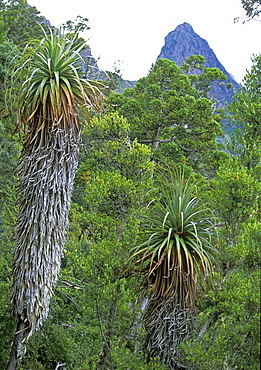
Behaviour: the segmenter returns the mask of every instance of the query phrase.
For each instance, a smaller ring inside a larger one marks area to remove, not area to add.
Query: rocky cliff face
[[[83,62],[83,69],[84,77],[91,80],[95,80],[108,81],[112,80],[112,74],[114,73],[107,71],[102,71],[99,67],[94,57],[92,56],[91,49],[88,45],[81,54]],[[118,76],[117,78],[115,75],[114,79],[114,83],[116,83],[114,87],[112,87],[112,89],[116,90],[114,91],[120,93],[127,88],[132,88],[136,83],[136,81],[133,81],[125,80]]]
[[[87,46],[81,53],[82,58],[83,62],[83,66],[84,76],[89,79],[104,79],[104,72],[102,72],[99,68],[95,59],[92,55],[90,46]]]
[[[207,67],[215,67],[221,70],[227,77],[226,83],[232,83],[232,89],[228,89],[223,85],[212,87],[211,95],[219,102],[219,105],[224,107],[227,102],[230,103],[235,89],[239,89],[239,84],[235,81],[233,79],[223,66],[218,60],[214,52],[209,46],[208,42],[195,33],[191,25],[185,22],[177,27],[176,29],[168,34],[165,39],[165,43],[161,50],[158,58],[174,61],[180,66],[188,56],[195,55],[202,55],[205,59]]]

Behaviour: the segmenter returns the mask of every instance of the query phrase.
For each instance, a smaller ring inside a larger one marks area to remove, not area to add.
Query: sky
[[[123,79],[136,80],[147,75],[151,66],[156,60],[164,44],[164,38],[180,24],[185,22],[189,23],[197,34],[207,41],[221,63],[237,82],[241,82],[247,70],[251,68],[251,56],[261,54],[261,21],[252,20],[244,23],[242,19],[235,23],[233,18],[244,17],[245,13],[240,0],[133,0],[129,1],[117,0],[28,0],[29,4],[36,7],[54,26],[58,26],[69,20],[74,21],[78,15],[89,19],[89,25],[90,29],[81,35],[87,42],[91,49],[92,56],[98,61],[98,66],[103,70],[112,71],[115,65],[120,68]]]

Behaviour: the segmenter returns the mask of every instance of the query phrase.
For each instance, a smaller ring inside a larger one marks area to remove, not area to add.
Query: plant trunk
[[[161,130],[161,127],[159,126],[156,133],[155,134],[154,138],[153,136],[152,149],[154,153],[158,148],[159,144],[159,138]]]
[[[24,328],[25,330],[25,325],[23,321],[19,320],[16,327],[16,331],[14,335],[14,341],[13,341],[10,355],[9,360],[7,366],[7,370],[16,370],[19,362],[20,360],[23,356],[25,351],[25,347],[22,343]]]
[[[187,307],[183,304],[174,300],[169,301],[163,298],[160,302],[156,300],[150,300],[146,309],[144,318],[146,333],[144,348],[145,352],[147,355],[147,361],[150,362],[150,358],[159,357],[161,362],[165,364],[170,369],[176,369],[183,368],[179,363],[179,356],[177,350],[179,344],[189,339],[192,333],[194,321],[196,314],[195,306]]]
[[[216,320],[218,317],[218,312],[214,311],[211,315],[209,320],[205,323],[200,331],[196,340],[200,343],[203,337],[207,331]]]
[[[75,173],[78,163],[78,156],[79,130],[72,127],[63,129],[57,125],[44,128],[38,132],[37,137],[25,148],[20,167],[20,185],[19,212],[16,230],[17,246],[14,254],[13,273],[13,282],[11,296],[11,301],[13,309],[13,313],[19,324],[23,326],[23,331],[15,335],[14,346],[17,339],[25,345],[28,339],[41,325],[48,315],[50,302],[58,277],[68,223],[68,216]]]

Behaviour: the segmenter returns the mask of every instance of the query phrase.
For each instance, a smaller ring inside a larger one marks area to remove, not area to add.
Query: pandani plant
[[[180,168],[163,170],[157,176],[159,198],[151,202],[146,215],[141,223],[140,242],[132,251],[131,261],[134,262],[141,277],[141,297],[147,300],[144,316],[145,337],[144,348],[149,363],[151,358],[157,357],[170,369],[182,368],[178,353],[178,345],[189,338],[192,333],[197,312],[196,306],[197,292],[197,280],[200,275],[206,279],[213,271],[213,264],[217,252],[213,244],[213,237],[215,233],[215,218],[211,210],[202,203],[195,194],[199,183],[191,177],[186,178],[184,170]]]
[[[48,315],[50,302],[58,277],[68,223],[68,215],[73,187],[75,173],[78,163],[79,144],[81,136],[80,115],[87,115],[90,108],[98,109],[103,99],[99,84],[94,81],[89,81],[81,77],[82,70],[80,53],[85,46],[85,42],[79,38],[77,33],[73,36],[60,29],[46,33],[39,44],[26,49],[20,66],[18,70],[20,78],[24,79],[19,93],[18,104],[18,115],[19,127],[23,132],[23,147],[21,160],[19,168],[19,211],[16,229],[16,239],[17,243],[13,259],[13,281],[11,295],[12,310],[17,322],[17,327],[7,369],[15,369],[19,360],[25,354],[25,345],[30,337],[41,325]]]

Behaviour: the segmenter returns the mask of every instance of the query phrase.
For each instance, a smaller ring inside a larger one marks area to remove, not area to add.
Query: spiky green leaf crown
[[[27,142],[31,142],[37,134],[43,127],[63,123],[63,128],[66,129],[71,125],[79,126],[78,116],[75,109],[78,105],[86,109],[92,107],[98,109],[103,98],[103,95],[100,90],[101,85],[94,81],[89,81],[81,77],[81,57],[80,52],[85,46],[85,42],[79,40],[78,35],[73,38],[61,30],[54,31],[50,30],[48,35],[44,31],[44,37],[38,46],[29,48],[25,51],[24,58],[25,62],[20,66],[19,71],[27,76],[22,88],[19,98],[19,123],[20,127],[27,126]]]
[[[195,302],[196,294],[196,285],[197,277],[200,272],[204,275],[209,275],[212,271],[212,263],[216,251],[212,244],[212,235],[215,231],[214,222],[214,217],[211,211],[200,203],[199,199],[193,195],[196,184],[192,179],[185,179],[184,173],[176,171],[171,177],[161,176],[161,198],[153,203],[142,225],[141,236],[141,243],[133,250],[133,254],[131,258],[139,267],[144,277],[143,284],[145,294],[149,293],[150,297],[157,299],[167,296],[171,299],[177,297],[181,300],[185,300],[190,303]]]

